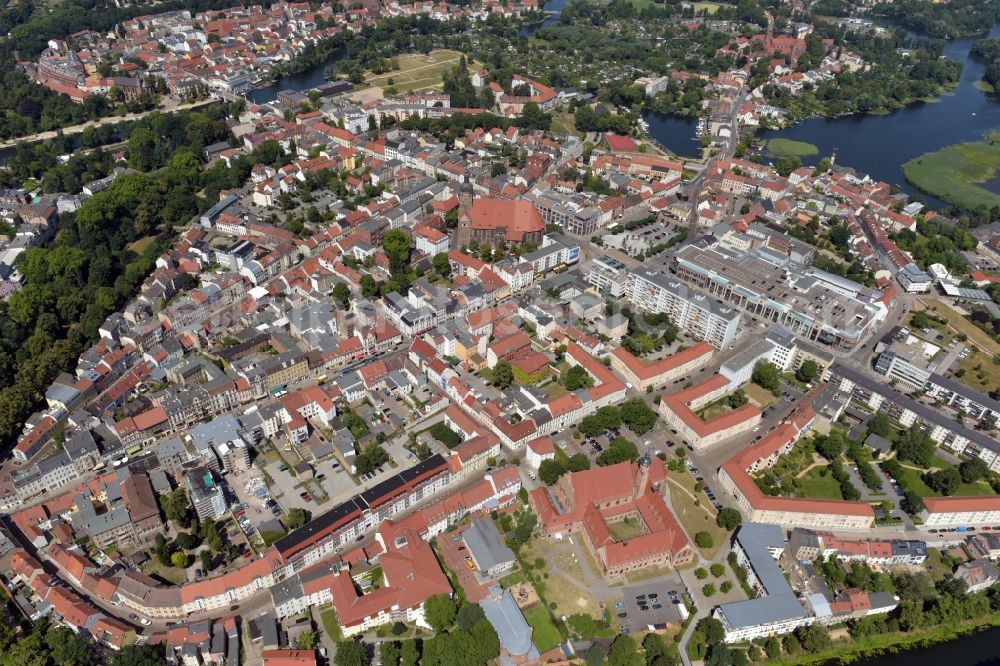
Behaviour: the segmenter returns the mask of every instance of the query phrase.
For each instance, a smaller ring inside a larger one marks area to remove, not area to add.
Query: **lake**
[[[855,168],[876,178],[899,186],[912,195],[918,192],[906,183],[901,167],[904,163],[921,154],[956,143],[977,140],[989,131],[1000,127],[1000,104],[974,86],[984,72],[984,65],[970,56],[970,48],[977,38],[952,40],[944,48],[945,55],[964,64],[960,83],[952,92],[941,97],[940,101],[918,103],[885,115],[860,115],[835,118],[817,118],[804,121],[793,127],[759,133],[761,139],[781,137],[814,144],[818,147],[820,157],[836,152],[837,163]],[[696,153],[697,144],[693,139],[695,125],[686,119],[659,116],[647,113],[644,117],[650,125],[651,134],[670,149],[684,156]],[[928,196],[921,194],[930,204],[939,206],[944,204]],[[1000,37],[1000,24],[990,32],[990,37]],[[992,183],[985,185],[993,190],[996,185]]]

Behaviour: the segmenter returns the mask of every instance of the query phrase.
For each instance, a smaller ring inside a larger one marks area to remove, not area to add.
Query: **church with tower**
[[[669,565],[677,567],[690,563],[694,557],[694,552],[685,534],[665,502],[666,472],[664,465],[658,458],[646,455],[636,463],[627,462],[564,474],[552,488],[536,488],[529,496],[531,506],[537,513],[544,535],[558,539],[570,534],[579,534],[592,553],[604,576],[613,577],[648,568]]]

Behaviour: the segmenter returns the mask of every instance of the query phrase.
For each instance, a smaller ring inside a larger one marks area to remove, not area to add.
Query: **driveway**
[[[456,575],[461,586],[470,602],[477,603],[488,596],[488,590],[496,582],[492,579],[480,580],[476,571],[467,566],[465,558],[468,554],[461,536],[466,527],[441,535],[437,541],[439,549],[446,564]]]

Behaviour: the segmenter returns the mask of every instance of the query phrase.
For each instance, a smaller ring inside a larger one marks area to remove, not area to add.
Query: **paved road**
[[[716,161],[732,159],[739,141],[739,125],[737,118],[739,110],[746,98],[746,92],[741,92],[733,102],[729,125],[732,133],[723,145],[723,149],[707,161],[704,168],[691,180],[687,188],[687,195],[691,208],[688,219],[688,235],[686,242],[693,242],[698,234],[698,226],[697,205],[706,174]]]

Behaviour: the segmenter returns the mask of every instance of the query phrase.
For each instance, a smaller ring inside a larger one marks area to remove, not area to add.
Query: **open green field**
[[[925,484],[921,478],[922,472],[908,467],[903,467],[903,472],[897,480],[903,487],[923,497],[941,497],[941,493],[935,491]],[[989,483],[984,481],[978,481],[972,484],[962,483],[952,496],[973,496],[996,495]],[[935,457],[934,466],[940,468],[953,467],[953,465]]]
[[[713,547],[699,550],[704,558],[712,559],[728,538],[728,532],[716,524],[716,513],[705,494],[694,492],[695,482],[691,474],[668,472],[670,500],[675,515],[691,541],[699,530],[707,532],[713,537]]]
[[[992,358],[978,352],[969,355],[959,363],[959,368],[965,372],[961,377],[955,376],[954,379],[970,387],[983,392],[989,392],[995,387],[1000,386],[1000,365],[996,365]]]
[[[982,205],[989,207],[1000,204],[1000,196],[979,185],[993,179],[1000,168],[1000,133],[993,133],[984,140],[953,145],[920,156],[904,164],[903,171],[907,180],[917,188],[955,205],[970,209]]]
[[[558,646],[561,641],[561,636],[545,606],[538,604],[524,612],[525,619],[533,630],[532,640],[541,654]]]
[[[723,415],[730,411],[726,396],[699,409],[696,413],[702,420],[706,422]]]
[[[693,4],[696,13],[698,12],[705,11],[709,14],[713,15],[720,9],[720,4],[715,2],[705,1],[695,2]]]
[[[575,119],[573,114],[564,112],[557,111],[553,113],[552,124],[552,131],[559,132],[583,138],[586,134],[577,130],[575,124]]]
[[[320,612],[320,617],[323,628],[326,635],[331,641],[336,642],[343,640],[343,636],[336,613],[334,608],[330,607]]]
[[[151,245],[156,241],[156,236],[145,236],[127,245],[127,249],[130,251],[140,255]]]
[[[844,500],[839,484],[831,474],[821,475],[825,467],[813,467],[801,478],[795,480],[798,498],[821,499]]]
[[[770,155],[779,157],[784,156],[806,156],[817,155],[819,152],[818,147],[809,143],[783,138],[775,138],[767,141],[765,145],[765,151]]]
[[[442,49],[436,49],[427,54],[402,54],[396,57],[399,65],[398,70],[377,75],[372,73],[367,73],[365,82],[368,86],[384,88],[393,86],[400,94],[421,90],[442,88],[442,73],[458,64],[463,54],[457,51]],[[468,64],[470,72],[480,68],[479,64],[471,60]]]

